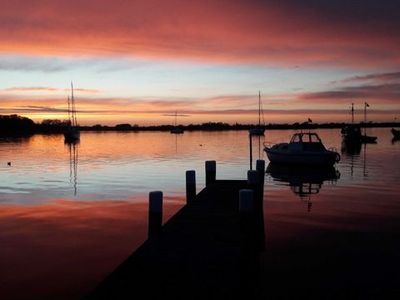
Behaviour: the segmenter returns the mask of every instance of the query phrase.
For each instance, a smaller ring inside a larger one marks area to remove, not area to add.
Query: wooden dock
[[[251,179],[245,180],[215,180],[215,171],[206,175],[207,187],[190,200],[187,204],[162,226],[161,230],[154,233],[124,262],[113,272],[90,294],[86,299],[133,299],[139,296],[151,299],[165,298],[170,299],[234,299],[239,295],[248,296],[253,294],[256,288],[253,281],[254,276],[257,271],[257,254],[264,244],[263,233],[262,209],[260,212],[263,184],[252,184]],[[239,204],[239,191],[244,189],[251,190],[252,201],[248,207],[244,203]],[[264,175],[264,169],[257,174]]]

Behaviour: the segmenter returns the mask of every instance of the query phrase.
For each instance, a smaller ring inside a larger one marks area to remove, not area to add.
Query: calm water
[[[217,179],[244,179],[249,166],[249,144],[247,131],[225,132],[186,132],[182,135],[172,135],[167,132],[119,133],[82,133],[80,143],[75,146],[65,146],[61,135],[36,135],[30,138],[15,140],[0,140],[0,288],[3,299],[78,299],[93,287],[146,239],[147,196],[149,191],[162,189],[166,201],[165,220],[184,204],[185,171],[191,169],[197,171],[198,191],[204,186],[204,160],[217,160]],[[384,129],[369,129],[369,133],[378,136],[378,143],[350,151],[341,148],[340,130],[317,130],[327,148],[334,147],[341,153],[342,159],[335,169],[324,172],[269,168],[266,177],[264,205],[266,245],[279,245],[315,231],[340,230],[344,232],[390,232],[389,228],[400,229],[399,169],[400,143],[392,142],[390,128]],[[266,131],[265,142],[272,143],[287,141],[295,131]],[[253,158],[266,158],[261,149],[264,139],[253,138]]]

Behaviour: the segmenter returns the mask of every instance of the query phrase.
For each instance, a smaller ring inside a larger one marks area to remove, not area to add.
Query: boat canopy
[[[293,143],[322,143],[321,139],[319,137],[316,133],[298,133],[294,134],[290,142]]]

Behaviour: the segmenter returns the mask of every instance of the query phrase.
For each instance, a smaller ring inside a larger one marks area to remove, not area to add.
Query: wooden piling
[[[195,199],[196,195],[196,177],[195,170],[189,170],[187,171],[186,172],[186,199],[187,203],[189,203]]]
[[[257,160],[256,163],[256,170],[259,174],[260,179],[260,183],[263,187],[265,179],[265,161],[263,160]]]
[[[162,230],[162,224],[163,202],[163,195],[162,191],[153,191],[149,193],[149,206],[148,229],[148,236],[149,238],[160,234]]]
[[[216,161],[212,160],[214,161],[206,161],[205,164],[206,182],[206,186],[208,186],[216,181]]]
[[[242,215],[252,213],[254,205],[253,202],[253,191],[250,189],[243,189],[239,191],[239,213]]]

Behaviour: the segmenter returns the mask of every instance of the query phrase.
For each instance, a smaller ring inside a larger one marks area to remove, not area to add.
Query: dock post
[[[249,133],[249,147],[250,163],[250,170],[252,170],[253,162],[253,158],[252,143],[252,135],[253,134]]]
[[[188,203],[194,200],[196,196],[196,175],[195,170],[190,170],[186,171],[186,202]]]
[[[265,242],[264,219],[263,205],[264,189],[263,183],[264,175],[264,171],[261,179],[260,171],[255,171],[249,170],[248,173],[248,183],[247,181],[248,188],[253,190],[254,194],[254,214],[253,212],[254,219],[255,241],[259,250],[261,251],[265,249]],[[258,166],[260,170],[263,164],[262,165],[261,161]]]
[[[206,181],[206,186],[208,186],[216,181],[216,161],[206,161],[205,163]]]
[[[248,187],[254,191],[255,190],[257,190],[260,184],[260,179],[259,172],[255,170],[248,170],[247,175],[247,183]],[[256,197],[255,199],[257,199]]]
[[[240,237],[240,281],[241,283],[240,292],[246,294],[254,283],[255,276],[256,272],[257,260],[258,253],[257,248],[257,242],[255,226],[256,225],[254,215],[254,191],[251,189],[241,189],[239,191],[239,195]]]
[[[250,189],[241,189],[239,192],[239,212],[241,216],[244,216],[252,213],[254,207],[253,191]]]
[[[265,176],[265,161],[263,160],[257,160],[256,163],[256,170],[259,174],[260,178],[260,183],[263,187],[264,186]]]
[[[149,207],[148,230],[148,237],[156,236],[157,235],[161,233],[162,229],[163,196],[163,195],[162,191],[153,191],[149,193]]]

